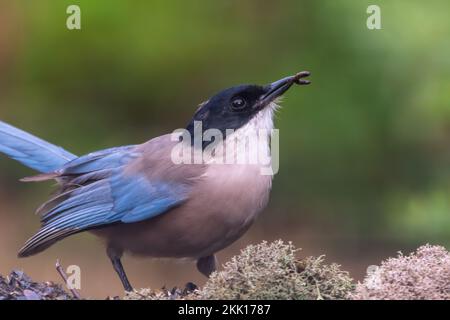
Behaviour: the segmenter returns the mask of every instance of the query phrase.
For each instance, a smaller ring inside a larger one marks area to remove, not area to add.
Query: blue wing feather
[[[65,164],[61,169],[62,172],[67,175],[72,174],[82,174],[96,172],[100,170],[117,168],[126,164],[131,160],[140,155],[131,151],[135,148],[134,144],[129,146],[117,147],[94,152],[76,159]]]
[[[50,199],[52,205],[45,211],[41,216],[42,227],[32,238],[28,240],[20,251],[18,256],[27,256],[41,251],[60,239],[77,232],[117,223],[132,223],[149,219],[161,214],[178,205],[187,199],[190,188],[187,184],[164,181],[163,178],[152,182],[144,172],[129,173],[125,170],[130,163],[141,156],[134,146],[117,148],[109,149],[94,153],[76,159],[66,164],[58,171],[62,179],[70,179],[64,183],[74,189],[62,193],[60,202]],[[82,181],[87,184],[73,187],[72,181]],[[91,181],[92,176],[97,180]]]
[[[120,176],[114,177],[111,182],[112,186],[112,194],[114,202],[113,214],[120,219],[121,222],[128,223],[141,221],[151,218],[160,214],[175,206],[186,199],[188,187],[184,185],[162,182],[151,182],[145,175],[128,177]]]

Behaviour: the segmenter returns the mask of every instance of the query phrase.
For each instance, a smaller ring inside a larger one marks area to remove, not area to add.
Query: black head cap
[[[259,112],[289,89],[294,83],[299,84],[309,84],[309,81],[301,78],[309,76],[309,72],[303,71],[293,76],[287,77],[265,86],[253,85],[241,85],[226,89],[216,94],[206,102],[198,109],[187,128],[192,134],[194,130],[194,121],[202,121],[202,130],[217,129],[225,133],[226,129],[237,129],[243,126]]]

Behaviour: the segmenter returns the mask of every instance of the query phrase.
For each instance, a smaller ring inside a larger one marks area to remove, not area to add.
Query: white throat
[[[276,103],[271,103],[257,114],[242,127],[231,132],[231,134],[227,134],[225,140],[224,147],[216,146],[214,152],[210,158],[205,162],[219,164],[223,163],[228,164],[248,164],[262,166],[270,166],[271,162],[270,138],[274,127],[274,123],[273,119],[275,110],[279,107]]]

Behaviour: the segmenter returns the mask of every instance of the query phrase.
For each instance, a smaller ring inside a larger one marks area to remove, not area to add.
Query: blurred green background
[[[400,250],[407,251],[425,242],[450,246],[450,5],[447,0],[357,1],[353,0],[287,1],[50,1],[2,1],[0,5],[0,119],[80,154],[112,146],[137,143],[186,125],[198,104],[223,88],[242,83],[266,83],[304,69],[312,72],[313,85],[290,90],[275,121],[280,131],[280,170],[275,178],[270,205],[246,236],[220,255],[222,262],[249,243],[282,238],[304,249],[302,254],[325,254],[361,279],[367,267]],[[58,256],[65,265],[76,264],[82,268],[82,294],[97,297],[121,293],[121,288],[100,243],[87,233],[71,237],[38,256],[22,260],[16,259],[16,251],[40,225],[33,211],[50,194],[51,184],[20,184],[17,180],[34,172],[1,155],[0,163],[0,273],[6,274],[13,268],[21,268],[38,280],[59,279],[53,267]],[[204,280],[190,262],[142,260],[126,257],[124,263],[135,286],[168,287],[192,281],[202,284]],[[382,30],[368,30],[366,9],[372,3],[381,7]],[[68,30],[66,9],[71,3],[81,6],[81,30]]]

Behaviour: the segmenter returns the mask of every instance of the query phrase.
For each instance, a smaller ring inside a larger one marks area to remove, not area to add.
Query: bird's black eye
[[[247,103],[246,102],[243,98],[239,97],[234,97],[231,102],[231,106],[233,110],[241,110],[245,108]]]

